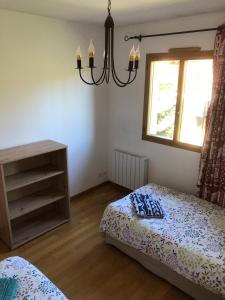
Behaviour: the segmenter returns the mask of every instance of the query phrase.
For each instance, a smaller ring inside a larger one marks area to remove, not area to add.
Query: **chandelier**
[[[105,82],[109,84],[111,75],[116,84],[120,87],[124,87],[132,83],[135,79],[137,75],[137,71],[139,66],[140,52],[139,45],[135,51],[134,44],[130,51],[128,67],[127,71],[128,73],[128,77],[127,81],[122,81],[118,76],[115,69],[114,58],[114,23],[113,19],[111,15],[111,0],[108,0],[108,15],[105,21],[105,49],[103,55],[104,62],[103,63],[103,69],[101,75],[96,79],[94,75],[95,63],[94,65],[95,59],[95,48],[91,39],[88,51],[89,61],[89,65],[91,80],[90,82],[84,79],[82,72],[83,67],[82,64],[82,55],[80,45],[77,49],[76,54],[77,64],[77,68],[76,68],[79,72],[80,77],[83,82],[89,85],[94,85],[98,86]]]

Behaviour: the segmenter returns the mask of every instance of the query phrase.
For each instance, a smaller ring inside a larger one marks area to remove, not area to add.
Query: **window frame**
[[[182,114],[182,107],[183,103],[182,99],[184,84],[184,73],[185,61],[188,60],[213,59],[213,50],[205,51],[201,51],[200,48],[196,48],[196,50],[192,50],[192,48],[183,49],[172,49],[167,53],[152,53],[146,54],[146,59],[145,82],[145,92],[144,101],[143,116],[142,139],[148,141],[165,145],[183,149],[197,152],[201,152],[202,146],[195,145],[181,142],[178,140],[181,126]],[[151,75],[151,63],[154,61],[165,61],[168,60],[179,60],[180,62],[178,78],[178,83],[176,105],[173,140],[165,139],[160,137],[152,136],[147,133],[148,118],[149,110],[151,103],[150,95]]]

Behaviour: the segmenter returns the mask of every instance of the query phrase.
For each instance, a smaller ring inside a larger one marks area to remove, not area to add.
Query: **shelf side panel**
[[[57,166],[57,168],[64,171],[64,172],[60,178],[58,178],[58,182],[57,185],[59,189],[65,196],[65,200],[60,202],[59,204],[59,208],[66,218],[70,219],[70,200],[69,193],[68,174],[68,169],[67,154],[67,150],[66,148],[59,151],[56,151],[54,154],[52,163]]]
[[[12,237],[11,226],[9,218],[8,204],[6,190],[5,186],[5,182],[3,166],[1,164],[0,167],[0,236],[3,241],[11,248]]]

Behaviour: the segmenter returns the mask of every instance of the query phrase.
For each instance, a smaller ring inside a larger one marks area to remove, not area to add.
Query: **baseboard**
[[[76,199],[87,194],[92,191],[93,191],[99,188],[100,187],[110,183],[109,181],[104,181],[104,182],[94,186],[86,190],[74,195],[70,197],[71,201]]]
[[[70,197],[71,201],[76,199],[89,193],[92,192],[97,189],[105,185],[109,184],[116,188],[125,193],[129,193],[133,191],[127,188],[112,182],[108,180],[102,183],[92,187],[84,191]]]
[[[123,192],[127,193],[131,193],[133,191],[131,190],[130,189],[125,187],[113,182],[109,181],[107,182],[110,183],[112,185],[116,188],[122,191]]]

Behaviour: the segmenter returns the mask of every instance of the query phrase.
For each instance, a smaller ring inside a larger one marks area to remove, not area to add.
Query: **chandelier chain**
[[[111,7],[111,0],[108,0],[108,12],[110,15]]]

